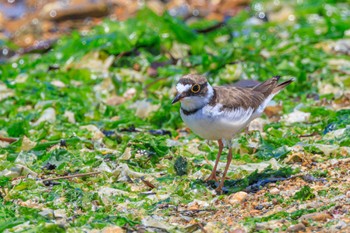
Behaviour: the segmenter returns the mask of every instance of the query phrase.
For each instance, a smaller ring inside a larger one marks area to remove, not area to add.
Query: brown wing
[[[237,108],[241,107],[245,109],[251,108],[255,109],[259,107],[259,105],[263,102],[265,98],[264,94],[253,90],[254,89],[248,88],[244,88],[229,86],[220,86],[218,87],[214,87],[214,92],[215,96],[214,97],[210,103],[210,105],[214,105],[215,103],[219,103],[223,105],[223,108]]]
[[[277,94],[281,90],[288,85],[293,81],[292,79],[279,84],[278,85],[279,76],[276,76],[262,83],[260,83],[253,87],[254,88],[231,86],[224,86],[214,87],[215,95],[210,104],[213,105],[216,103],[219,103],[223,105],[223,108],[236,108],[241,107],[245,109],[251,108],[256,109],[262,104],[264,100],[272,94]]]

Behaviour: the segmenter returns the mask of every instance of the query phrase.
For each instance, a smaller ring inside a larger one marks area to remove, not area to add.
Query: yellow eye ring
[[[191,92],[194,93],[198,93],[200,90],[201,89],[199,84],[194,84],[191,89]]]

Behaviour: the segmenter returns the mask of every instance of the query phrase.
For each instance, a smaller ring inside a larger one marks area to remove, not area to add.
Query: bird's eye
[[[200,90],[200,85],[196,84],[192,86],[191,91],[194,93],[198,93]]]

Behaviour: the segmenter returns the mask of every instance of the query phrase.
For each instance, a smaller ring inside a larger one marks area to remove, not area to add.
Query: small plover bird
[[[222,189],[228,169],[232,159],[232,138],[248,126],[251,121],[260,116],[271,99],[285,87],[293,81],[292,79],[278,84],[279,76],[274,77],[264,82],[251,87],[225,86],[212,86],[208,83],[206,78],[200,75],[190,74],[182,77],[178,82],[176,86],[177,93],[171,104],[181,101],[180,114],[186,125],[196,134],[205,139],[218,141],[219,149],[214,167],[211,174],[207,179],[217,181],[216,172],[217,167],[224,145],[228,147],[229,150],[227,158],[227,163],[220,183],[216,190],[222,193]]]

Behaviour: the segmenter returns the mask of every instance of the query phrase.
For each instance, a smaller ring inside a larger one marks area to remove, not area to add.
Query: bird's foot
[[[223,194],[222,186],[220,184],[215,190],[217,194],[221,195],[222,194]]]
[[[205,180],[206,182],[214,180],[213,181],[219,182],[218,181],[218,179],[215,173],[213,175],[213,173],[206,179]]]

